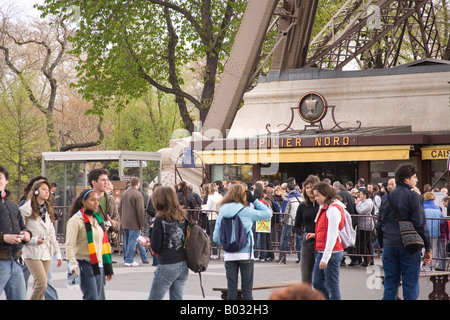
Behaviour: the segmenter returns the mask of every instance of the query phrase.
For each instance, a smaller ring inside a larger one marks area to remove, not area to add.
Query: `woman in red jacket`
[[[343,256],[343,246],[339,234],[339,230],[341,230],[344,224],[344,215],[343,208],[345,205],[339,201],[336,191],[327,182],[318,182],[313,186],[312,191],[316,201],[320,206],[319,211],[316,217],[315,236],[315,248],[317,253],[313,275],[313,287],[318,290],[322,291],[327,299],[332,300],[340,300],[339,275],[339,269]]]

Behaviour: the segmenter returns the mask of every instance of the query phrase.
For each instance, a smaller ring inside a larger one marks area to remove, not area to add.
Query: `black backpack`
[[[201,288],[203,297],[205,297],[203,287],[202,288],[201,272],[207,271],[206,270],[210,260],[211,250],[211,244],[209,236],[206,233],[199,225],[187,221],[186,233],[185,250],[187,259],[187,263],[190,270],[194,272],[199,274]]]

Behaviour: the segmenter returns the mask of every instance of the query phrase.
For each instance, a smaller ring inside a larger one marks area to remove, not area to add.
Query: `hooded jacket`
[[[428,219],[429,218],[443,218],[443,215],[441,210],[434,202],[434,200],[428,200],[423,202],[425,217],[426,215],[427,221],[427,225],[430,233],[430,237],[435,238],[436,238],[440,236],[440,224],[441,224],[445,223],[443,219],[439,220],[433,219]]]
[[[372,211],[374,206],[373,200],[369,198],[369,199],[364,200],[356,204],[356,210],[359,215],[364,215],[367,217],[358,217],[358,228],[359,230],[368,231],[372,231],[374,228],[375,223],[374,222],[374,218],[368,216],[372,215]]]
[[[54,226],[51,220],[48,212],[46,212],[44,221],[40,216],[36,219],[29,218],[32,213],[31,200],[28,200],[24,205],[19,208],[28,229],[32,231],[33,235],[31,239],[23,248],[23,257],[35,260],[52,260],[54,254],[56,254],[57,259],[62,259],[59,245],[57,241]],[[46,236],[46,239],[43,244],[38,245],[37,242],[39,237]]]
[[[297,210],[301,202],[303,202],[302,196],[295,190],[291,190],[286,196],[284,199],[282,206],[282,212],[285,213],[282,217],[282,222],[288,225],[293,225],[295,221]]]
[[[224,256],[224,261],[248,260],[251,252],[251,259],[254,259],[253,254],[253,246],[254,242],[252,229],[254,221],[266,220],[272,217],[272,212],[268,207],[258,200],[254,200],[253,204],[255,208],[247,207],[244,208],[243,204],[239,203],[230,203],[224,204],[219,207],[219,214],[217,218],[213,236],[213,241],[220,245],[220,229],[222,218],[232,218],[237,212],[247,233],[247,244],[240,252],[230,253],[225,251]]]

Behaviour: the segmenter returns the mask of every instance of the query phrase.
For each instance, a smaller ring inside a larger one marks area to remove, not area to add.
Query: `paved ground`
[[[153,276],[156,267],[146,264],[141,264],[136,267],[125,267],[123,261],[123,257],[117,254],[113,254],[115,278],[106,284],[106,300],[147,300],[149,293]],[[340,279],[341,295],[343,300],[381,300],[383,291],[380,277],[383,273],[380,259],[376,259],[375,266],[368,269],[359,266],[351,267],[340,267]],[[227,286],[223,261],[217,260],[212,260],[206,272],[202,274],[203,285],[206,297],[202,298],[199,277],[196,273],[190,273],[185,289],[184,300],[220,300],[220,293],[212,290],[215,287]],[[270,282],[300,281],[301,277],[299,265],[295,263],[296,256],[290,255],[287,260],[287,265],[281,265],[274,262],[255,262],[255,268],[254,285]],[[53,281],[59,295],[59,300],[81,300],[81,290],[68,289],[66,285],[66,263],[59,269],[54,262],[53,268]],[[421,278],[420,282],[421,290],[419,300],[427,300],[432,288],[431,282],[425,278]],[[259,290],[254,292],[254,300],[266,300],[269,296],[272,290]],[[30,277],[30,287],[32,284],[32,277]],[[5,299],[2,293],[0,300]],[[138,257],[137,262],[141,262]]]

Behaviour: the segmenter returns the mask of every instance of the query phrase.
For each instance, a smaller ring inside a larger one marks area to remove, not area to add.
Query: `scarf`
[[[88,243],[88,247],[91,263],[93,269],[94,275],[100,275],[100,269],[96,251],[95,246],[93,242],[93,236],[92,227],[88,215],[84,213],[84,208],[80,209],[84,221],[86,230]],[[104,271],[105,275],[109,275],[113,274],[111,252],[110,245],[102,218],[95,212],[93,214],[97,220],[101,227],[103,231],[102,252],[102,256]]]
[[[41,219],[45,222],[46,219],[45,219],[47,211],[47,206],[45,202],[41,205],[39,205],[39,212]]]

